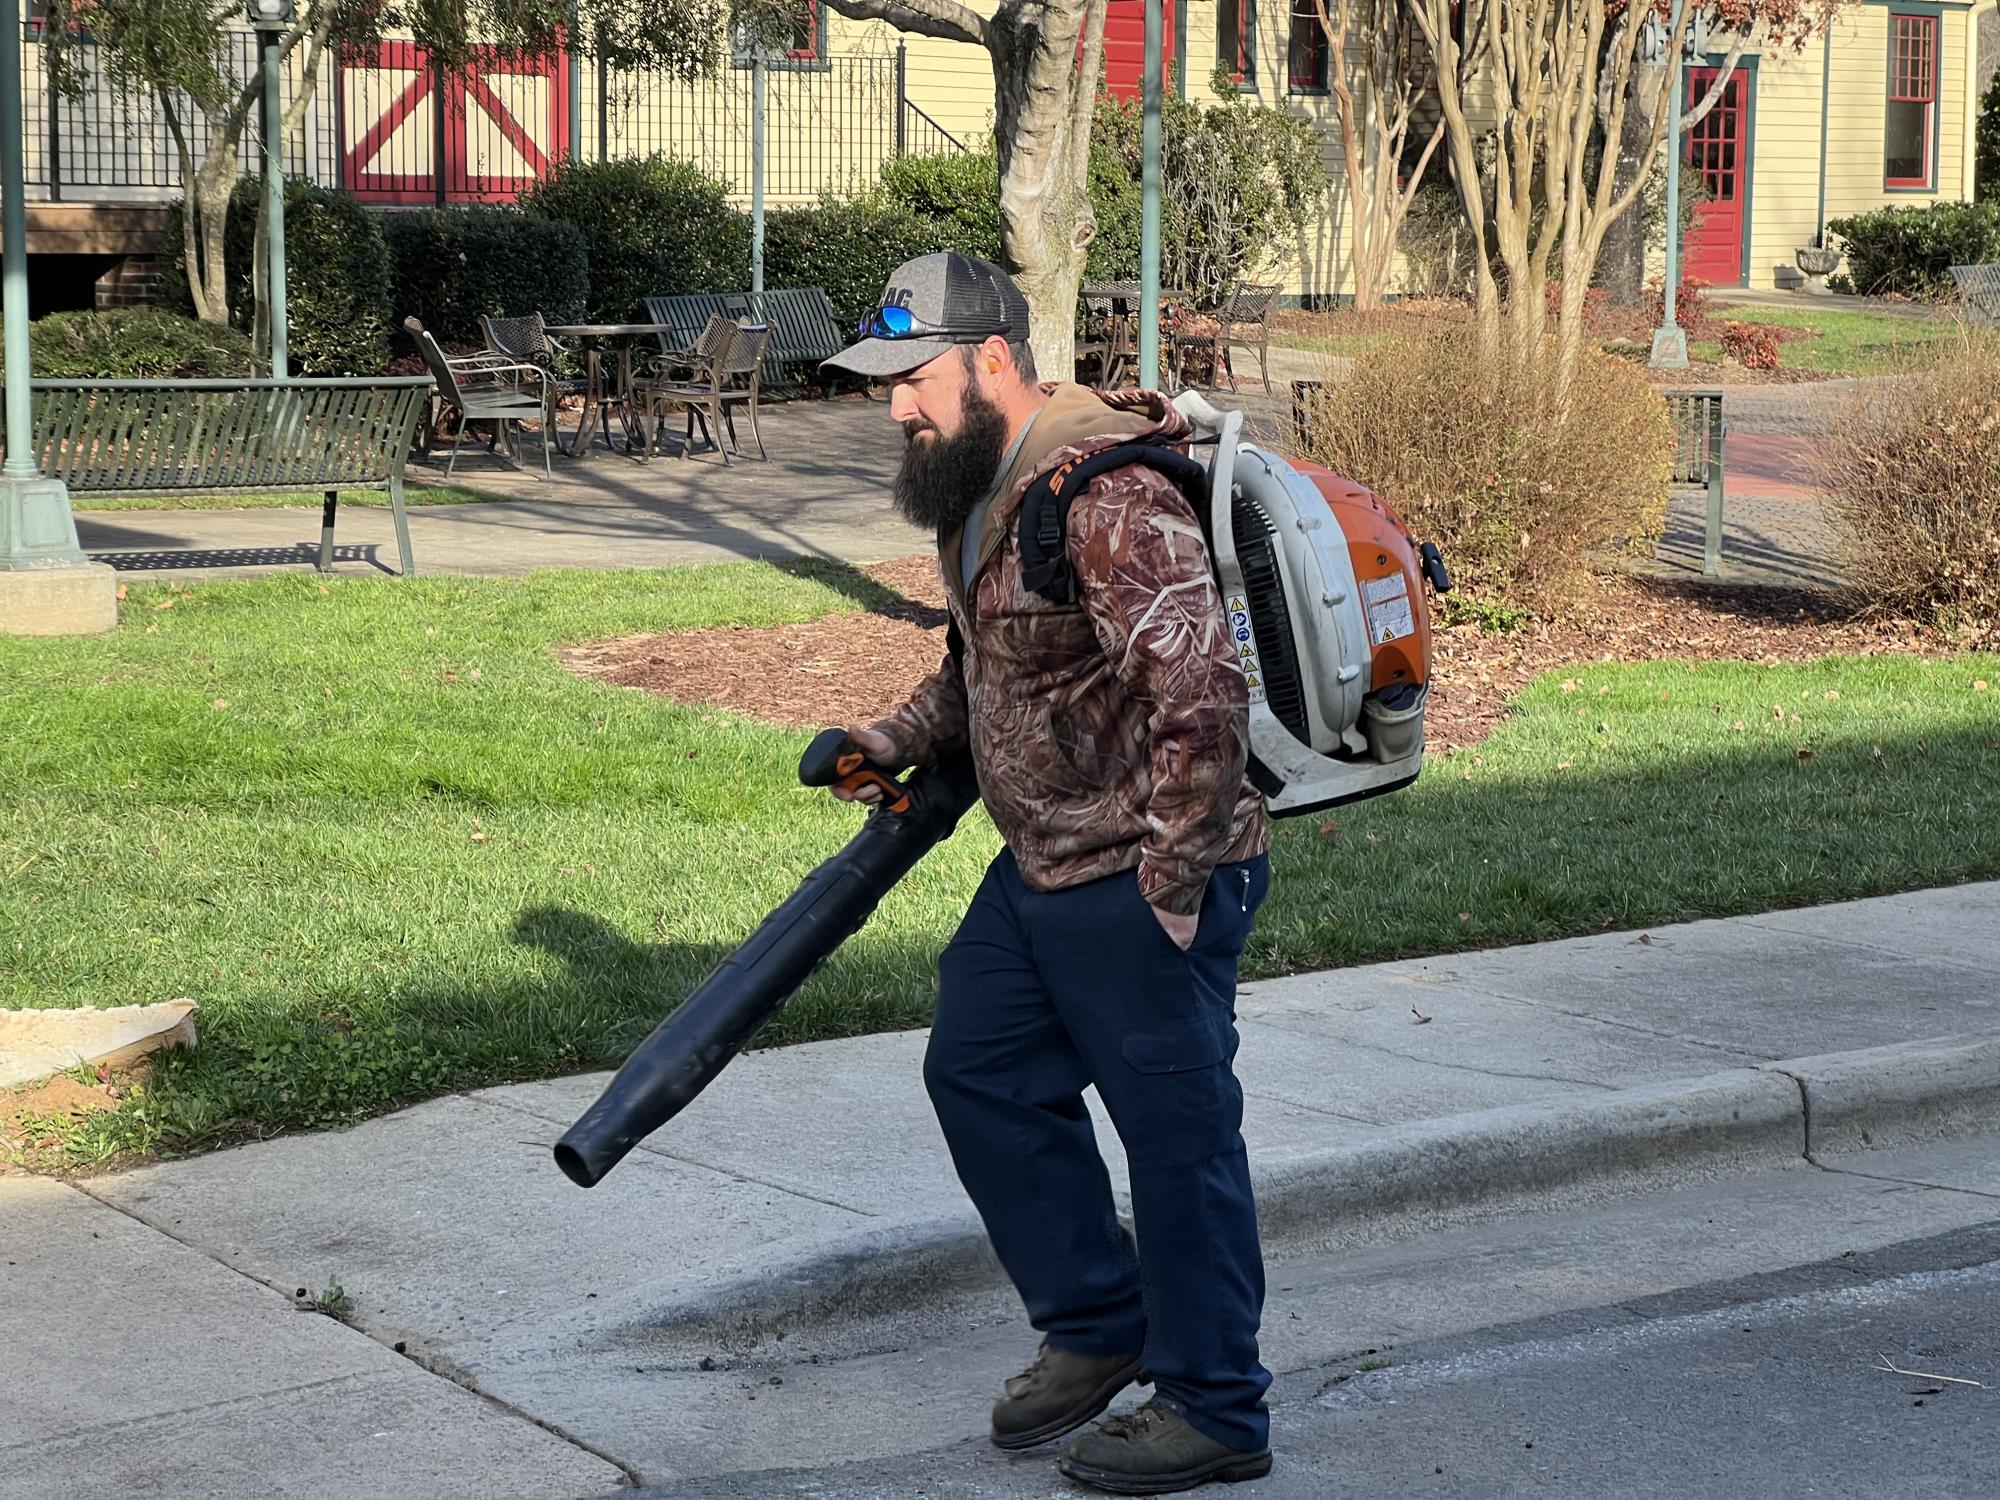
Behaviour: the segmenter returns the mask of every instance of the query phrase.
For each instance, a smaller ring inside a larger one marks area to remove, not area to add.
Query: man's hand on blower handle
[[[900,763],[893,744],[886,735],[869,728],[849,726],[846,731],[849,738],[864,751],[874,766],[893,772],[908,768]],[[1196,935],[1199,915],[1172,913],[1154,905],[1153,913],[1170,939],[1184,952],[1190,947]],[[874,805],[880,801],[883,794],[879,786],[872,782],[852,788],[836,784],[829,789],[837,799]]]

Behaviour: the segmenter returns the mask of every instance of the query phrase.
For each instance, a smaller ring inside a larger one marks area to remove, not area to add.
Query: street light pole
[[[0,0],[0,306],[4,306],[4,407],[6,455],[0,466],[0,633],[44,635],[106,631],[117,625],[116,576],[108,566],[90,562],[80,547],[66,485],[39,472],[33,422],[22,119],[22,33],[19,0]]]
[[[268,244],[267,298],[272,378],[283,379],[288,375],[288,319],[284,224],[284,176],[282,156],[282,103],[280,93],[279,30],[260,25],[259,32],[263,74],[263,168]]]
[[[1142,225],[1139,351],[1139,381],[1142,389],[1157,389],[1160,383],[1159,319],[1161,261],[1161,119],[1163,76],[1163,0],[1145,0],[1143,41],[1142,94]]]

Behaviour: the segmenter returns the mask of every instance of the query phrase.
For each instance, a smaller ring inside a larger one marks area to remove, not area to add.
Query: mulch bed
[[[1802,661],[1833,653],[1943,652],[1943,642],[1907,622],[1856,619],[1823,593],[1620,576],[1602,577],[1595,592],[1563,622],[1489,634],[1473,623],[1437,632],[1433,697],[1426,715],[1426,742],[1438,751],[1479,742],[1504,718],[1507,699],[1545,671],[1599,661],[1698,660]],[[622,637],[562,651],[563,663],[581,675],[662,694],[685,703],[709,703],[797,730],[870,722],[901,703],[921,676],[939,663],[945,650],[943,593],[933,558],[898,559],[862,570],[901,597],[874,609],[775,628],[734,628]]]

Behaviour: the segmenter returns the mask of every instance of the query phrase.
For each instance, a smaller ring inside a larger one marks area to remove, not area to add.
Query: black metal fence
[[[539,180],[566,151],[599,160],[663,154],[695,162],[746,198],[751,189],[752,72],[739,67],[691,84],[670,77],[614,73],[589,62],[578,73],[581,136],[570,141],[570,70],[566,58],[484,58],[458,74],[435,69],[412,43],[389,41],[356,58],[319,60],[301,125],[286,141],[286,170],[385,205],[510,200]],[[884,162],[899,154],[964,149],[963,144],[907,98],[905,49],[773,66],[766,74],[765,192],[773,201],[799,201],[872,183]],[[60,96],[53,90],[39,45],[24,48],[25,175],[31,196],[57,200],[171,198],[181,186],[180,160],[166,108],[151,94],[122,92],[84,63],[89,84],[80,98]],[[175,113],[197,161],[208,153],[210,128],[204,116],[183,99]],[[236,78],[248,78],[258,65],[257,38],[248,32],[233,35],[228,63]],[[283,76],[283,96],[289,108],[307,85],[302,59],[295,57]],[[253,117],[238,144],[246,171],[255,170],[259,122]]]
[[[61,96],[53,88],[42,46],[33,43],[23,49],[23,142],[26,185],[50,200],[124,199],[135,196],[166,197],[181,186],[181,167],[172,127],[176,120],[196,161],[204,160],[212,144],[209,121],[185,96],[174,99],[172,114],[154,93],[119,89],[85,58],[83,70],[88,83],[80,97]],[[288,137],[285,150],[287,172],[321,181],[335,181],[338,159],[336,129],[331,110],[318,107],[338,85],[332,61],[323,59],[304,129]],[[257,36],[246,32],[231,34],[227,63],[233,77],[248,79],[259,65]],[[281,98],[289,109],[305,81],[302,59],[281,71]],[[252,118],[237,145],[246,154],[260,150],[259,119]]]

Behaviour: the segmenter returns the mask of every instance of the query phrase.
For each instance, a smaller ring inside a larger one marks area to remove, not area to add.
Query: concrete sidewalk
[[[599,1074],[444,1098],[342,1133],[293,1137],[68,1185],[0,1177],[0,1346],[37,1380],[13,1383],[0,1415],[0,1497],[44,1497],[141,1487],[203,1454],[230,1454],[199,1494],[415,1495],[600,1493],[624,1471],[651,1479],[715,1471],[756,1394],[700,1372],[758,1350],[830,1361],[1015,1312],[952,1173],[919,1080],[923,1033],[902,1033],[750,1054],[589,1193],[557,1174],[548,1149],[603,1086]],[[1240,1004],[1248,1137],[1272,1261],[1492,1216],[1984,1129],[2000,1122],[2000,883],[1805,910],[1282,979],[1246,986]],[[904,1425],[975,1422],[980,1393],[941,1388],[934,1409],[884,1402]],[[337,1281],[355,1303],[348,1328],[294,1308]],[[869,1362],[846,1364],[834,1399],[868,1400]],[[765,1430],[764,1462],[812,1461],[810,1425],[794,1458]],[[1116,1138],[1099,1129],[1122,1189]]]

